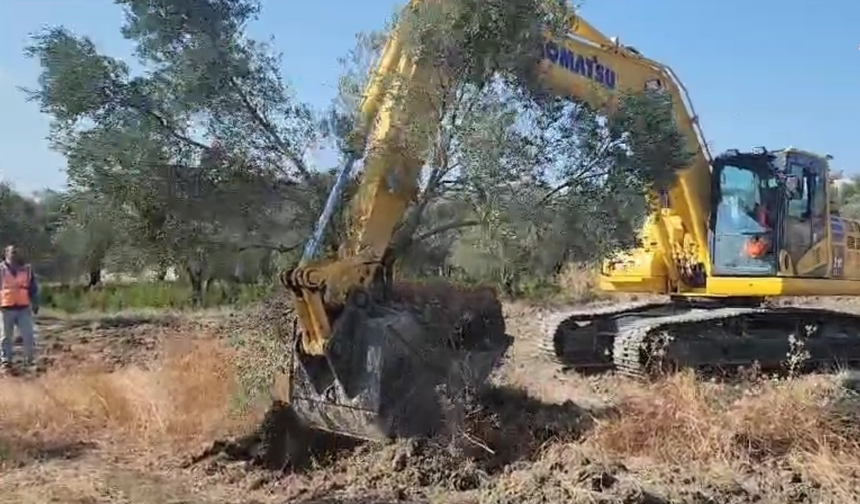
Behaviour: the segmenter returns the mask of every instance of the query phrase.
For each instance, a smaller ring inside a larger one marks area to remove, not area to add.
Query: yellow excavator
[[[617,106],[622,92],[669,93],[678,129],[685,133],[692,160],[667,190],[654,191],[654,207],[641,233],[641,247],[605,261],[599,286],[608,291],[664,295],[666,301],[637,303],[600,310],[561,313],[546,326],[546,347],[560,363],[583,371],[612,369],[641,377],[671,367],[703,368],[783,362],[791,334],[807,342],[812,361],[854,360],[860,356],[857,316],[820,309],[772,307],[762,301],[770,295],[854,295],[860,293],[860,224],[831,215],[828,199],[828,158],[797,149],[737,151],[711,156],[685,89],[670,68],[643,56],[636,50],[604,35],[581,18],[574,17],[566,38],[547,37],[538,70],[544,85],[555,94],[581,99],[598,108]],[[418,287],[393,283],[390,247],[394,232],[416,195],[420,174],[436,124],[424,124],[419,118],[432,117],[439,84],[433,69],[411,60],[396,28],[387,42],[366,89],[360,109],[363,144],[341,170],[298,266],[281,277],[292,296],[290,407],[305,426],[364,439],[425,435],[446,428],[446,403],[486,381],[510,346],[499,300],[488,289],[468,292],[444,286]],[[364,172],[351,206],[349,236],[335,258],[318,258],[325,230],[341,198],[356,159],[364,155]],[[386,85],[389,76],[399,77],[396,91]]]

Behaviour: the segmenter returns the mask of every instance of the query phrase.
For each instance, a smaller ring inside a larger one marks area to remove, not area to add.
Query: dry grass
[[[609,298],[608,294],[600,292],[597,287],[598,283],[599,269],[593,265],[580,263],[570,263],[565,265],[556,278],[556,282],[563,294],[564,298],[577,302],[587,302]]]
[[[506,394],[493,402],[504,412],[479,437],[483,444],[494,445],[493,457],[511,465],[493,468],[487,488],[516,484],[519,492],[543,493],[560,502],[594,485],[590,467],[594,461],[620,461],[634,469],[623,478],[643,479],[634,461],[645,461],[649,468],[671,468],[658,476],[663,487],[686,485],[671,475],[672,469],[685,476],[713,467],[728,467],[740,474],[778,483],[759,484],[763,496],[780,496],[780,471],[797,472],[840,502],[860,502],[860,404],[834,379],[817,375],[789,381],[761,380],[742,386],[697,382],[691,374],[681,374],[647,385],[612,377],[588,378],[557,375],[555,368],[532,355],[533,346],[524,340],[516,343],[504,372],[507,383],[526,388],[541,399],[528,402]],[[0,484],[9,486],[14,497],[33,496],[29,502],[47,502],[71,495],[91,496],[94,503],[121,486],[129,500],[140,502],[165,502],[169,495],[156,492],[167,471],[177,488],[199,488],[203,465],[188,472],[170,470],[160,459],[150,467],[136,462],[112,466],[104,461],[118,454],[149,460],[168,454],[180,455],[208,443],[248,431],[259,419],[258,411],[237,417],[230,408],[237,390],[233,352],[213,337],[190,337],[188,328],[178,327],[160,354],[165,357],[152,367],[128,367],[112,372],[97,368],[59,370],[34,380],[7,378],[0,380],[0,468],[11,467]],[[390,456],[360,454],[300,479],[293,476],[289,485],[331,489],[347,480],[357,491],[394,487],[423,492],[415,483],[445,464],[458,468],[467,465],[460,457],[428,462],[403,472],[392,471]],[[534,323],[535,309],[517,311],[509,306],[510,330],[526,332]],[[70,457],[80,443],[97,442],[100,455],[68,463],[56,456]],[[220,492],[248,492],[219,473],[205,481],[221,485]],[[618,413],[597,419],[593,429],[585,432],[591,413],[612,408]],[[435,484],[436,490],[451,497],[461,491],[451,482]],[[381,467],[377,470],[354,464],[366,455]],[[47,484],[38,474],[56,474],[62,481]],[[13,467],[41,458],[39,469]],[[578,404],[562,406],[541,404],[569,399]],[[571,273],[583,289],[593,284]],[[571,432],[586,436],[581,440],[569,440]],[[615,408],[605,407],[609,396]],[[170,495],[180,495],[171,486]]]
[[[617,416],[599,423],[588,444],[616,457],[643,457],[657,462],[689,467],[724,464],[738,468],[767,467],[769,463],[775,467],[789,468],[820,483],[835,495],[858,497],[856,478],[860,472],[860,442],[857,405],[833,379],[815,376],[789,381],[760,381],[751,386],[734,387],[696,381],[692,374],[683,373],[648,386],[630,385],[621,391]]]
[[[167,348],[165,360],[152,370],[132,366],[112,373],[96,368],[51,373],[33,380],[7,378],[0,389],[0,430],[3,434],[7,459],[26,455],[35,456],[73,446],[79,443],[111,439],[140,448],[169,445],[175,449],[209,440],[230,433],[248,421],[231,414],[230,405],[235,390],[230,353],[215,341],[201,341]]]
[[[653,297],[653,295],[642,293],[624,293],[600,291],[599,286],[600,266],[595,264],[573,262],[566,264],[555,278],[555,282],[561,294],[561,301],[568,303],[589,303],[603,301],[634,301],[645,298]]]

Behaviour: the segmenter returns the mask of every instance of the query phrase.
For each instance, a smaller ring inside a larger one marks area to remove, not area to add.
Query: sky
[[[860,172],[860,2],[799,0],[584,0],[580,14],[608,36],[617,36],[647,56],[672,67],[689,90],[706,137],[715,151],[762,146],[773,149],[791,146],[834,156],[832,167],[848,175]],[[62,188],[65,182],[63,157],[50,151],[47,139],[49,118],[40,113],[36,104],[27,102],[19,87],[35,87],[39,71],[38,64],[22,55],[30,34],[45,26],[64,25],[77,33],[90,36],[104,53],[121,58],[131,58],[131,47],[118,33],[124,14],[111,0],[2,0],[0,8],[0,179],[27,193],[47,188]],[[354,46],[356,32],[381,28],[404,0],[265,0],[261,19],[250,27],[251,36],[266,39],[273,35],[277,49],[283,53],[283,73],[301,100],[321,109],[333,100],[340,68],[336,60]]]

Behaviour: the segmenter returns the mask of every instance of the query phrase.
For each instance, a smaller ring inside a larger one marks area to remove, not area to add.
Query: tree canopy
[[[250,37],[246,28],[262,11],[259,3],[249,0],[115,0],[126,12],[124,25],[116,27],[135,46],[135,65],[107,55],[86,36],[57,25],[34,35],[25,53],[41,65],[38,84],[25,92],[51,119],[51,145],[68,160],[69,193],[47,195],[37,203],[3,187],[0,201],[14,215],[29,215],[22,221],[3,225],[4,239],[31,240],[34,252],[50,255],[61,249],[75,266],[63,274],[80,276],[107,269],[125,271],[180,269],[199,293],[208,278],[247,277],[293,262],[318,215],[333,180],[333,167],[315,165],[311,152],[329,146],[349,155],[358,116],[356,112],[373,62],[394,25],[399,22],[408,51],[449,77],[435,116],[428,118],[437,133],[427,154],[419,198],[409,210],[395,239],[402,245],[401,269],[413,275],[454,275],[465,281],[493,282],[515,291],[531,276],[552,276],[566,263],[594,261],[612,249],[631,244],[646,207],[647,187],[667,180],[688,161],[682,137],[672,124],[670,104],[648,94],[624,96],[620,110],[608,116],[575,100],[545,96],[534,72],[545,30],[561,34],[572,11],[565,0],[457,0],[425,3],[397,16],[378,32],[357,34],[356,45],[343,57],[339,92],[328,109],[317,110],[302,101],[289,86],[290,71],[268,43]],[[331,252],[344,231],[345,221],[339,218],[326,238]],[[357,172],[351,186],[361,182]]]

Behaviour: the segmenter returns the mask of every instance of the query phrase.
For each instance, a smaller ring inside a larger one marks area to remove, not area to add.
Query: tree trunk
[[[91,269],[88,273],[88,280],[87,289],[90,289],[100,284],[102,280],[102,270],[99,268],[95,269]]]
[[[189,281],[192,289],[192,305],[199,308],[203,305],[204,281],[205,274],[209,271],[207,258],[203,250],[197,248],[187,262],[186,270],[189,277]]]
[[[188,266],[187,271],[189,277],[189,281],[192,289],[192,303],[194,307],[198,307],[202,306],[203,294],[202,272],[198,269]]]

